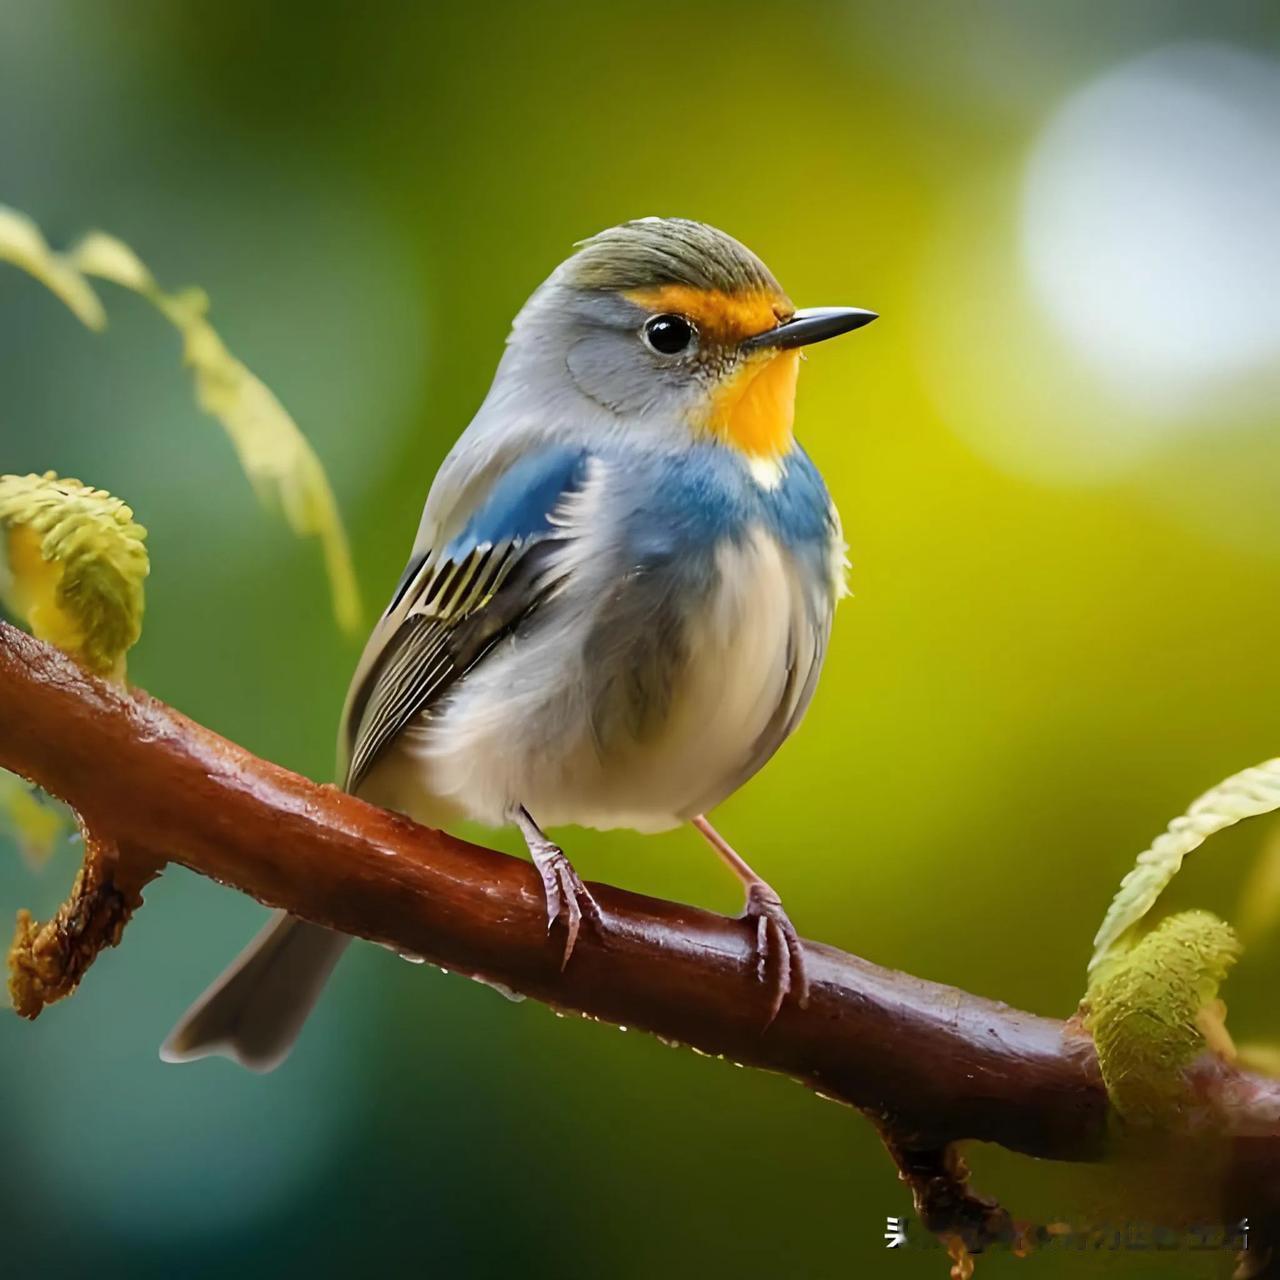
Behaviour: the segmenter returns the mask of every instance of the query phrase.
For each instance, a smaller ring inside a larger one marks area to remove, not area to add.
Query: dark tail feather
[[[269,923],[230,966],[189,1009],[161,1047],[160,1056],[165,1061],[179,1063],[214,1055],[225,1056],[258,1073],[272,1070],[285,1059],[350,938],[277,911]]]

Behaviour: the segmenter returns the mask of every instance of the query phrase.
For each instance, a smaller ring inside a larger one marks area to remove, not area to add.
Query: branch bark
[[[945,1197],[923,1191],[919,1168],[956,1169],[941,1153],[955,1140],[980,1139],[1034,1156],[1077,1161],[1102,1160],[1112,1149],[1107,1099],[1090,1040],[1074,1026],[882,968],[819,943],[805,943],[812,993],[806,1009],[788,1001],[767,1031],[768,995],[753,979],[751,933],[742,922],[601,885],[591,886],[605,916],[604,932],[584,931],[569,966],[561,972],[561,939],[546,934],[541,881],[528,863],[436,832],[263,761],[143,693],[123,690],[85,674],[68,657],[0,623],[0,766],[27,777],[74,807],[89,830],[121,851],[127,879],[137,887],[156,866],[172,861],[310,920],[516,991],[557,1008],[648,1031],[740,1063],[784,1074],[871,1115],[914,1188],[943,1220]],[[1251,1212],[1255,1232],[1280,1213],[1280,1082],[1241,1072],[1208,1055],[1187,1072],[1198,1106],[1188,1126],[1213,1132],[1229,1150],[1226,1213]],[[973,1224],[976,1200],[966,1200],[961,1181],[947,1190]]]

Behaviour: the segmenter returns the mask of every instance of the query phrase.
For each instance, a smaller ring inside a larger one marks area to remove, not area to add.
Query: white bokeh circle
[[[1161,418],[1176,419],[1199,411],[1202,397],[1255,373],[1280,356],[1280,63],[1224,45],[1197,43],[1159,49],[1114,69],[1070,95],[1040,134],[1027,167],[1021,203],[1020,238],[1025,267],[1035,296],[1053,323],[1115,392]]]

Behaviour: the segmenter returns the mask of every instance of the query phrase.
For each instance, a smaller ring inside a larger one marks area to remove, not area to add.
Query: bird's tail
[[[213,1055],[228,1057],[257,1072],[271,1071],[285,1059],[350,938],[279,911],[250,944],[188,1010],[161,1047],[160,1055],[165,1062],[186,1062]]]

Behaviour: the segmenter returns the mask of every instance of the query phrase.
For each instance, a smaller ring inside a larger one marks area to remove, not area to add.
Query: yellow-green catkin
[[[67,651],[95,674],[123,680],[127,653],[140,636],[144,609],[144,583],[149,571],[144,528],[135,522],[130,507],[112,495],[50,472],[43,475],[0,476],[0,515],[7,565],[3,594],[7,608],[26,622],[36,636]]]
[[[1084,1021],[1094,1040],[1103,1077],[1114,1110],[1131,1126],[1152,1128],[1175,1121],[1187,1099],[1182,1069],[1205,1048],[1204,1019],[1215,1003],[1219,986],[1238,957],[1241,947],[1231,926],[1207,911],[1192,910],[1169,917],[1139,941],[1111,953],[1092,973],[1082,1011]]]

